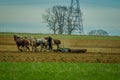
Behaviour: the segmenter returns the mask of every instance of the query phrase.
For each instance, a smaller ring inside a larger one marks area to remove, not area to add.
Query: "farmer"
[[[52,37],[49,36],[48,38],[48,42],[49,50],[52,50]]]

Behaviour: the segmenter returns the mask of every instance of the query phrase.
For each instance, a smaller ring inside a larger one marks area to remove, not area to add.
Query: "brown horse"
[[[61,44],[61,41],[57,39],[53,39],[54,44],[57,46],[57,49],[61,47],[58,46]],[[43,38],[47,40],[48,40],[48,37]]]
[[[32,49],[32,51],[42,51],[43,49],[47,50],[47,41],[43,38],[38,38],[28,37],[24,37],[24,38],[29,40],[30,41],[30,45]]]
[[[18,51],[19,49],[22,53],[22,49],[19,47],[26,48],[29,52],[30,50],[30,48],[28,46],[30,45],[30,41],[27,39],[20,37],[16,35],[14,35],[14,41],[15,41],[18,48]]]

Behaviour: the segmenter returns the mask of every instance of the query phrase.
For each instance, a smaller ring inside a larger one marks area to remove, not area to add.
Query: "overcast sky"
[[[53,7],[51,6],[57,5],[70,6],[70,1],[72,0],[0,0],[0,30],[1,32],[5,31],[14,32],[23,32],[46,33],[50,33],[49,29],[45,26],[47,26],[42,19],[42,15],[43,15],[46,9],[51,8]],[[84,22],[83,21],[84,27],[84,31],[86,34],[90,31],[92,30],[101,29],[105,30],[111,35],[119,35],[120,37],[120,0],[80,0],[80,4],[81,10],[83,14],[83,17],[82,15]]]

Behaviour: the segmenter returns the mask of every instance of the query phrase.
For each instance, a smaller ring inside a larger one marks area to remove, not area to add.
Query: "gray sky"
[[[50,33],[49,29],[45,26],[47,26],[42,19],[42,14],[44,14],[45,10],[49,8],[50,8],[55,5],[59,5],[70,6],[70,1],[72,0],[0,0],[0,30],[1,32],[5,31],[16,32],[22,32],[45,33]],[[83,14],[83,18],[84,22],[83,21],[84,26],[84,30],[86,34],[87,33],[91,30],[99,29],[103,29],[107,31],[110,35],[118,35],[120,36],[120,0],[80,0],[80,6]]]

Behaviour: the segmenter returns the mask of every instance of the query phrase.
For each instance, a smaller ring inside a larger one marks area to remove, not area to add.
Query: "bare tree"
[[[47,13],[43,15],[43,18],[48,25],[49,29],[53,31],[54,33],[55,35],[58,29],[57,22],[56,23],[57,19],[56,14],[54,10],[55,9],[47,9],[46,12]]]
[[[55,35],[57,31],[59,35],[60,34],[63,34],[66,30],[67,34],[71,35],[72,34],[74,30],[78,30],[81,31],[82,30],[81,27],[82,24],[78,23],[83,21],[82,20],[81,18],[77,18],[79,14],[80,16],[81,14],[80,10],[78,15],[75,15],[72,11],[76,11],[75,8],[74,9],[73,7],[71,11],[71,8],[68,8],[65,6],[60,6],[56,5],[58,6],[53,6],[52,9],[49,9],[47,10],[45,16],[44,14],[44,19],[47,23],[49,28],[54,32]]]
[[[63,6],[54,6],[53,8],[56,15],[57,21],[56,21],[58,25],[58,34],[63,34],[66,21],[65,20],[67,11],[67,7]]]
[[[58,30],[58,34],[63,34],[63,33],[65,29],[64,29],[66,24],[65,17],[66,19],[66,15],[67,11],[66,13],[67,9],[65,6],[53,6],[52,9],[48,9],[46,12],[46,13],[43,18],[44,18],[44,20],[48,23],[48,27],[54,32],[55,35]]]

